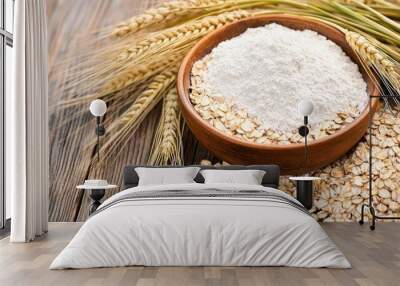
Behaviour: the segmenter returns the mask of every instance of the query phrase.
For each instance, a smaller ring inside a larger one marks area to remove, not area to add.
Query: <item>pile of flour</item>
[[[207,94],[214,96],[222,96],[234,102],[238,108],[244,109],[251,115],[257,117],[265,128],[270,128],[281,131],[290,131],[298,127],[302,122],[302,117],[297,111],[297,105],[303,99],[310,99],[314,104],[314,111],[309,120],[312,125],[334,119],[337,113],[348,109],[351,105],[361,112],[367,103],[367,98],[366,84],[356,64],[344,53],[340,47],[331,41],[315,32],[307,30],[301,31],[293,30],[277,24],[270,24],[263,27],[249,29],[239,36],[221,43],[212,50],[206,71],[203,78],[203,87]]]

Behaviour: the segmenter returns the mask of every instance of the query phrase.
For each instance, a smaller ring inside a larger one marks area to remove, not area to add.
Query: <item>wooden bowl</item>
[[[225,134],[212,126],[200,116],[194,108],[189,98],[190,75],[193,64],[207,54],[222,41],[235,37],[246,31],[250,27],[258,27],[274,22],[293,29],[302,30],[306,29],[315,31],[325,36],[340,46],[344,51],[358,66],[367,84],[367,91],[369,95],[379,96],[379,90],[376,79],[371,77],[363,67],[358,57],[348,44],[343,33],[327,24],[297,16],[281,15],[269,15],[248,18],[225,26],[206,36],[193,47],[184,59],[180,68],[177,79],[177,88],[181,109],[187,124],[195,136],[205,147],[219,158],[231,164],[276,164],[280,166],[283,174],[297,174],[323,167],[337,160],[353,147],[360,140],[367,130],[369,117],[368,106],[353,122],[342,128],[335,133],[317,140],[310,141],[308,151],[307,171],[305,167],[304,154],[304,144],[290,144],[286,145],[272,144],[260,144],[247,142],[236,137]],[[375,99],[372,102],[372,112],[376,111],[379,105],[379,100]]]

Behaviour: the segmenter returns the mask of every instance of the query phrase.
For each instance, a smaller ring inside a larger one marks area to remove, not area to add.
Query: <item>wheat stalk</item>
[[[170,57],[163,60],[157,61],[150,64],[137,66],[136,68],[132,68],[119,73],[111,80],[99,88],[99,91],[95,93],[87,95],[69,99],[61,102],[64,107],[70,107],[86,103],[95,99],[102,99],[109,102],[121,96],[118,92],[123,90],[128,87],[142,83],[148,80],[155,75],[168,68],[173,68],[177,66],[181,58],[177,55],[174,57]]]
[[[374,45],[363,36],[355,32],[350,31],[346,31],[345,33],[347,41],[354,51],[356,51],[360,58],[365,61],[368,65],[372,67],[382,75],[389,81],[393,88],[398,92],[400,91],[400,76],[398,67],[398,63],[394,61],[387,55],[374,46]]]
[[[178,103],[178,96],[175,86],[164,96],[163,103],[163,107],[161,117],[153,141],[151,153],[149,160],[149,164],[154,165],[165,165],[170,164],[177,165],[182,164],[182,145],[181,119],[181,115]]]
[[[212,16],[184,24],[156,33],[152,33],[149,37],[130,48],[124,50],[118,55],[117,60],[122,61],[129,61],[132,65],[132,60],[137,58],[152,49],[156,52],[158,52],[162,49],[184,45],[186,43],[195,41],[201,37],[222,26],[240,19],[248,17],[252,14],[247,11],[241,10],[224,13],[217,16]]]
[[[106,95],[123,89],[131,85],[139,82],[143,82],[147,80],[167,67],[167,68],[176,66],[182,55],[175,55],[160,61],[154,62],[150,64],[137,67],[130,70],[125,71],[117,75],[109,82],[100,88],[99,95]]]
[[[367,68],[370,67],[380,78],[382,83],[386,88],[389,95],[396,95],[400,94],[400,69],[398,64],[394,61],[387,55],[376,47],[363,36],[359,34],[354,32],[346,31],[346,40],[362,61],[368,72],[371,73],[371,71]],[[391,110],[390,101],[385,96],[384,100],[387,107]],[[399,100],[394,96],[393,99],[396,104],[400,104]],[[380,82],[375,83],[381,88]],[[385,93],[382,89],[381,93]]]
[[[134,133],[143,120],[151,110],[152,110],[175,81],[176,77],[176,70],[169,70],[156,75],[154,78],[149,84],[144,92],[140,94],[131,106],[115,121],[111,125],[108,129],[108,134],[113,135],[108,138],[101,149],[102,156],[107,157],[117,149],[122,149],[122,147]]]
[[[143,14],[133,17],[126,21],[118,25],[111,33],[112,36],[117,37],[124,37],[130,34],[135,33],[143,29],[159,24],[164,24],[167,22],[174,20],[176,21],[179,17],[191,15],[195,15],[200,13],[204,13],[203,9],[207,6],[211,4],[223,3],[223,0],[196,0],[188,1],[183,0],[177,1],[166,2],[160,5],[159,7],[147,10]]]

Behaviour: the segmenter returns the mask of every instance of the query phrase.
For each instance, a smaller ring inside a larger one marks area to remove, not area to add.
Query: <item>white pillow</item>
[[[175,184],[194,183],[194,180],[200,169],[199,167],[193,167],[171,168],[154,168],[138,167],[134,169],[137,173],[139,178],[138,186],[154,185]]]
[[[264,176],[266,172],[261,170],[222,170],[208,169],[200,171],[205,180],[205,183],[231,183],[242,184],[257,185],[261,185]]]

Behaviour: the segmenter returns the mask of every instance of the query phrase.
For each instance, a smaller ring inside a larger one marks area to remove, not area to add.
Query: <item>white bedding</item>
[[[99,208],[104,210],[89,218],[69,244],[51,264],[50,269],[108,267],[134,265],[157,266],[192,266],[196,265],[233,266],[280,266],[350,268],[350,264],[344,256],[313,218],[291,205],[254,198],[215,198],[211,197],[159,198],[125,201],[113,204],[117,200],[134,192],[176,190],[193,190],[204,191],[211,188],[221,191],[228,190],[261,190],[295,200],[281,191],[260,186],[231,184],[192,184],[153,186],[145,186],[128,189],[117,194],[105,201]]]

